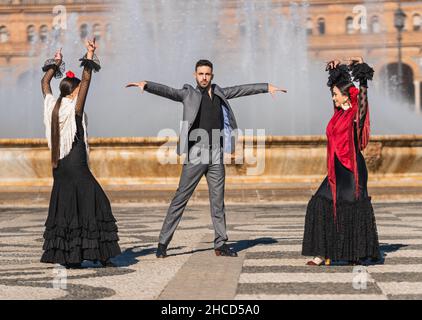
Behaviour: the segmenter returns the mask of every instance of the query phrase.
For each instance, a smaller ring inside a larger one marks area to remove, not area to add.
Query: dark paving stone
[[[394,236],[383,236],[381,233],[379,240],[385,242],[389,241],[389,242],[402,239],[404,240],[407,239],[422,239],[422,235],[420,236],[417,235],[413,236],[402,235]]]
[[[128,230],[137,229],[143,229],[147,230],[149,227],[148,225],[142,224],[131,224],[121,223],[121,222],[117,225],[119,225],[120,229]]]
[[[420,294],[418,295],[389,295],[387,296],[389,300],[422,300],[422,295]]]
[[[30,253],[31,252],[26,253],[16,252],[2,252],[1,255],[3,257],[20,257],[25,258],[38,257],[38,254]]]
[[[148,243],[155,242],[153,243],[158,242],[158,234],[157,232],[157,236],[147,236],[139,235],[129,234],[131,238],[132,237],[135,238],[139,240],[139,242],[144,242]]]
[[[300,254],[302,253],[298,252],[272,252],[270,251],[266,252],[262,251],[264,252],[247,252],[246,255],[246,259],[304,259],[306,258]]]
[[[282,225],[284,226],[278,225],[274,225],[270,226],[270,225],[259,224],[260,229],[261,228],[265,226],[266,230],[257,230],[257,232],[263,231],[264,232],[268,232],[268,230],[273,230],[277,233],[277,230],[284,231],[298,231],[303,232],[303,226],[296,226]],[[234,224],[231,224],[227,225],[227,230],[231,230],[242,231],[243,233],[245,227],[248,227],[248,230],[252,230],[258,225]]]
[[[422,244],[407,244],[409,245],[405,244],[400,245],[399,243],[400,249],[401,250],[422,250]],[[395,244],[391,245],[394,246],[394,245]]]
[[[422,212],[418,213],[393,213],[397,216],[401,218],[411,218],[413,217],[418,218],[422,218]]]
[[[38,248],[38,246],[34,245],[18,244],[4,244],[0,243],[0,248],[16,247],[17,248]]]
[[[260,219],[277,218],[301,218],[301,219],[305,218],[305,214],[280,214],[276,215],[260,215],[256,217],[256,219]]]
[[[387,265],[395,265],[400,264],[398,265],[405,264],[403,265],[418,264],[422,264],[422,258],[418,257],[419,258],[411,258],[401,257],[389,258],[388,255],[385,257],[384,264]]]
[[[3,277],[20,276],[37,275],[44,275],[44,272],[40,272],[32,271],[34,272],[29,272],[25,270],[24,272],[4,272],[4,270],[0,270],[0,278]]]
[[[89,286],[85,285],[78,285],[67,283],[66,294],[65,296],[58,299],[59,300],[85,300],[102,299],[112,297],[116,292],[110,288]],[[47,288],[51,288],[52,284],[50,279],[45,282],[39,281],[38,279],[34,280],[8,280],[0,279],[0,284],[7,286],[24,287]]]
[[[266,228],[271,229],[277,230],[292,231],[303,231],[304,229],[304,227],[302,226],[297,226],[291,225],[293,226],[287,225],[282,226],[278,225],[273,225],[275,226],[269,226]]]
[[[378,227],[381,226],[390,228],[394,227],[395,228],[408,228],[413,230],[418,229],[422,229],[422,227],[409,224],[410,225],[396,224],[389,222],[391,223],[383,223],[379,221],[377,221],[377,225]]]
[[[344,273],[353,272],[353,266],[320,266],[322,267],[305,266],[305,260],[304,262],[304,266],[244,266],[241,273]]]
[[[394,216],[388,217],[377,217],[377,213],[375,213],[376,220],[377,224],[380,222],[385,222],[396,221],[396,222],[403,221],[399,218]]]
[[[354,289],[351,283],[327,283],[307,282],[305,283],[256,283],[252,284],[246,283],[240,283],[237,290],[237,294],[268,294],[272,295],[299,294],[382,294],[382,292],[378,286],[373,283],[367,283],[367,288],[364,290],[358,290]]]
[[[370,273],[372,278],[376,281],[379,282],[422,282],[422,273],[414,272],[391,272],[387,273]]]
[[[35,262],[39,262],[39,260],[33,260],[15,259],[8,259],[6,260],[2,260],[0,261],[1,265],[21,265],[30,264]],[[41,259],[41,256],[40,257]]]

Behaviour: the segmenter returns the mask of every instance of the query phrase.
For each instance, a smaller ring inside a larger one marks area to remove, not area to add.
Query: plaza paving
[[[307,258],[300,255],[305,210],[306,204],[267,204],[227,205],[227,222],[231,243],[239,252],[239,258],[216,257],[212,249],[213,232],[210,219],[208,206],[195,204],[189,206],[170,246],[168,259],[155,259],[155,249],[159,231],[167,206],[159,205],[122,205],[113,207],[118,223],[123,254],[113,260],[119,267],[103,269],[86,262],[82,270],[64,270],[52,265],[38,263],[41,255],[43,225],[47,214],[47,207],[0,207],[0,299],[7,299],[422,299],[422,203],[374,203],[381,246],[384,256],[384,263],[353,270],[352,266],[309,267],[305,265]],[[356,284],[356,279],[367,279]],[[358,270],[364,278],[359,278]]]

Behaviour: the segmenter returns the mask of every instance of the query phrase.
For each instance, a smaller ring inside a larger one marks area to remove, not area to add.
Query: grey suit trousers
[[[223,161],[223,152],[219,145],[205,146],[196,144],[192,147],[189,153],[189,161],[183,167],[181,176],[178,188],[169,208],[160,233],[159,243],[166,245],[169,244],[180,221],[187,204],[203,175],[206,176],[209,192],[211,216],[215,232],[214,247],[217,248],[221,246],[227,241],[224,198],[225,182],[225,169]]]

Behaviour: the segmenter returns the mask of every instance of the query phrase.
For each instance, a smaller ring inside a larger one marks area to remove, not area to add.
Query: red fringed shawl
[[[368,144],[370,132],[369,107],[368,108],[363,128],[359,131],[359,111],[358,98],[359,90],[355,87],[351,87],[349,91],[350,95],[351,108],[344,110],[340,108],[335,108],[335,112],[328,125],[326,132],[328,140],[327,149],[327,156],[328,178],[332,194],[333,203],[334,218],[336,222],[336,211],[337,197],[335,163],[335,155],[344,167],[353,172],[356,185],[355,194],[357,200],[359,197],[359,186],[355,144],[354,133],[354,126],[355,120],[358,127],[358,142],[359,150],[364,150]]]

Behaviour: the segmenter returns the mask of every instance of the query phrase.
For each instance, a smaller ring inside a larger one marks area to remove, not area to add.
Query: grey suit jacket
[[[176,89],[157,83],[148,81],[144,89],[150,93],[179,102],[183,103],[183,120],[179,140],[177,147],[177,153],[180,155],[188,152],[188,134],[197,116],[201,103],[202,95],[200,90],[186,83],[182,89]],[[257,84],[249,84],[230,87],[222,88],[215,84],[212,84],[214,93],[222,100],[222,108],[224,119],[224,124],[225,152],[233,153],[235,150],[235,144],[232,140],[232,131],[238,128],[234,113],[228,101],[230,99],[251,95],[259,94],[268,92],[268,83],[261,83]]]

